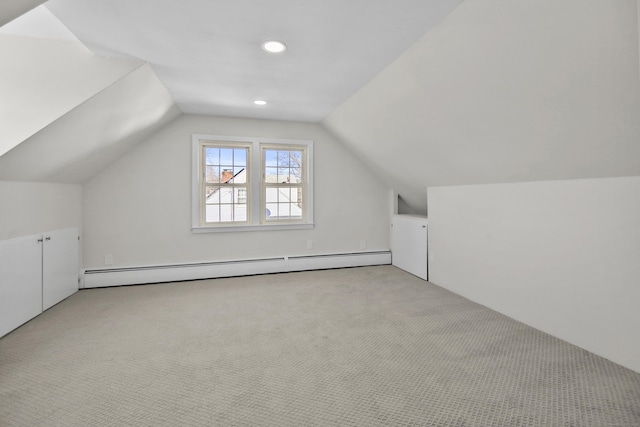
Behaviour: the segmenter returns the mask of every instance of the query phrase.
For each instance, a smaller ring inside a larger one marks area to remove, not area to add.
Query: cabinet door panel
[[[70,229],[58,230],[44,234],[43,259],[43,280],[42,284],[43,294],[43,310],[47,309],[78,291],[78,233],[76,228],[70,228]]]
[[[40,234],[16,239],[0,241],[0,336],[4,335],[38,315],[42,312],[42,244],[37,240],[41,239]]]
[[[393,229],[391,238],[392,260],[393,265],[419,277],[428,281],[427,239],[427,219],[418,217],[397,215],[392,218]]]

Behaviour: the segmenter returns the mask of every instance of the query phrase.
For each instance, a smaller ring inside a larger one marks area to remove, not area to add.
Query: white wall
[[[84,185],[84,264],[86,268],[104,267],[104,254],[113,254],[114,266],[131,266],[241,259],[279,256],[360,251],[360,240],[366,240],[366,250],[389,250],[389,228],[388,189],[336,140],[318,124],[183,115],[178,118],[99,173]],[[192,133],[314,140],[315,227],[310,230],[301,230],[192,234],[191,228],[191,139]],[[307,250],[307,240],[313,240],[313,249]]]
[[[80,230],[82,226],[82,187],[79,185],[0,181],[0,240],[8,239],[65,228],[76,227]]]
[[[429,221],[430,280],[436,284],[516,319],[625,366],[640,372],[640,342],[638,335],[640,320],[640,177],[611,178],[468,186],[433,187],[428,189]]]

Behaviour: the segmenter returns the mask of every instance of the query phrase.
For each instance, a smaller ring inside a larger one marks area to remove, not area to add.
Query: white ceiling
[[[427,212],[427,187],[438,186],[522,182],[640,175],[640,80],[638,76],[638,28],[635,2],[588,0],[551,0],[517,1],[476,0],[463,2],[444,22],[415,44],[321,122],[356,154],[392,188],[418,213]]]
[[[147,63],[134,68],[131,72],[111,83],[105,89],[94,94],[0,157],[0,180],[31,181],[71,183],[83,183],[141,141],[180,114],[172,100]],[[107,80],[107,72],[113,65],[105,67],[101,70],[95,70],[100,63],[82,67]]]
[[[78,41],[76,37],[43,5],[39,5],[5,24],[0,27],[0,35],[4,34],[18,36],[34,37],[44,39],[59,40]]]
[[[6,1],[0,2],[0,27],[8,23],[44,2],[44,0],[21,0],[17,1],[13,0],[14,1]]]
[[[149,63],[182,111],[188,113],[319,122],[452,11],[461,0],[262,0],[91,0],[50,0],[45,5],[76,37],[95,53],[139,58]],[[283,55],[272,55],[261,50],[261,43],[268,39],[282,40],[289,47]],[[252,103],[256,99],[265,99],[269,105],[260,108]]]
[[[640,81],[638,77],[638,41],[637,6],[635,2],[604,2],[600,0],[473,1],[449,0],[271,0],[187,0],[180,2],[164,0],[51,0],[45,4],[52,13],[39,14],[38,35],[7,24],[0,29],[24,35],[78,39],[96,53],[139,58],[131,63],[149,62],[139,74],[158,80],[150,97],[129,73],[119,76],[112,92],[109,85],[71,111],[56,109],[58,119],[6,155],[0,171],[11,166],[16,175],[33,166],[31,150],[53,140],[60,147],[69,138],[58,131],[63,126],[72,137],[73,149],[63,145],[68,157],[91,138],[92,151],[61,172],[41,169],[36,179],[63,179],[83,183],[87,161],[127,148],[180,112],[171,102],[176,101],[183,112],[282,120],[319,121],[400,195],[409,208],[425,214],[428,186],[639,175],[640,167]],[[62,49],[48,49],[46,57],[68,67],[68,75],[55,77],[32,50],[21,50],[15,36],[8,36],[2,58],[17,54],[25,60],[26,67],[0,67],[0,78],[15,68],[15,78],[1,78],[0,97],[13,115],[22,101],[25,118],[33,118],[33,105],[55,108],[58,102],[27,102],[25,95],[4,96],[24,89],[32,96],[57,92],[80,96],[78,82],[96,75],[79,66],[91,56],[81,44],[64,41],[40,40],[41,44],[71,43],[81,46],[77,55],[61,56]],[[103,140],[102,129],[114,127],[111,119],[146,99],[146,107],[130,113],[129,119],[152,117],[158,98],[167,104],[167,114],[136,127],[131,135]],[[281,39],[290,46],[283,56],[270,56],[259,49],[261,41],[271,38]],[[93,116],[103,116],[106,121],[92,124],[96,131],[83,127]],[[47,16],[71,31],[41,24]],[[0,3],[0,21],[14,12]],[[45,75],[37,84],[25,86],[27,77]],[[270,105],[256,108],[251,101],[264,97]],[[115,62],[124,60],[95,56],[92,62]]]

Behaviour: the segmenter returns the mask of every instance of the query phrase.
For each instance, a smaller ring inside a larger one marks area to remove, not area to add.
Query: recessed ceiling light
[[[270,53],[281,53],[285,51],[286,49],[286,45],[282,42],[274,40],[268,40],[270,41],[266,41],[262,44],[262,48],[266,51]]]
[[[263,106],[267,104],[267,102],[263,100],[255,100],[254,103],[256,105]]]

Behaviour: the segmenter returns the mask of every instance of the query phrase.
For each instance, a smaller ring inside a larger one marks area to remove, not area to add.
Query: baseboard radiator
[[[377,251],[373,252],[364,252],[300,256],[295,256],[242,260],[166,265],[84,270],[81,279],[81,288],[93,288],[128,285],[157,283],[192,280],[287,272],[378,265],[391,264],[391,251]]]

